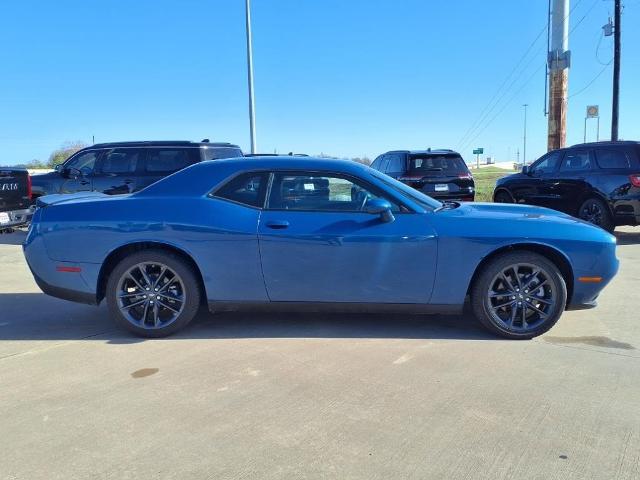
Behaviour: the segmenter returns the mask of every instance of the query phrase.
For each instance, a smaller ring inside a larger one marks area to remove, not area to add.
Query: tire
[[[161,250],[145,250],[128,256],[121,260],[111,273],[107,282],[106,297],[111,316],[117,324],[139,336],[153,338],[168,336],[185,327],[195,316],[199,310],[201,295],[200,284],[194,271],[184,260],[174,254]]]
[[[508,192],[503,190],[500,190],[494,194],[494,202],[497,203],[514,203],[512,197]]]
[[[510,339],[531,339],[544,333],[553,327],[564,311],[567,300],[567,291],[565,281],[557,267],[545,257],[536,253],[523,251],[517,251],[499,255],[483,266],[471,288],[471,306],[475,316],[485,328],[495,334]],[[534,272],[540,270],[538,274],[534,278]]]
[[[614,231],[615,227],[611,213],[605,202],[597,198],[589,198],[583,202],[578,211],[577,217],[602,228],[610,233]]]

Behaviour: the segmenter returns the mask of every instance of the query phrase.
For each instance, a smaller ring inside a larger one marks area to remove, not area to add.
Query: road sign
[[[599,106],[597,105],[589,105],[591,106],[587,106],[587,109],[586,118],[598,118],[599,116]]]
[[[480,155],[484,153],[484,149],[482,148],[476,148],[478,149],[474,149],[473,152],[474,155]]]

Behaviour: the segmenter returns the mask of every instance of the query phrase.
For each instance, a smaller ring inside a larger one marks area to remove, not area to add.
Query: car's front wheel
[[[508,192],[504,190],[499,190],[501,191],[496,192],[494,196],[494,202],[497,203],[514,203],[512,197]]]
[[[512,339],[529,339],[544,333],[554,326],[564,311],[567,300],[567,291],[565,282],[558,268],[544,256],[531,252],[518,251],[506,253],[498,256],[485,265],[475,280],[471,290],[471,305],[475,315],[482,325],[495,334]]]
[[[147,337],[161,337],[169,335],[186,326],[194,317],[198,311],[200,303],[200,289],[198,280],[191,267],[183,260],[177,256],[161,250],[147,250],[127,256],[115,267],[108,279],[106,295],[108,305],[112,316],[117,323],[137,335]]]

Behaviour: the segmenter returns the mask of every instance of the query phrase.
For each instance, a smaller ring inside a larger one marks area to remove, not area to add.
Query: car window
[[[109,174],[118,174],[135,172],[137,165],[139,159],[142,151],[139,149],[124,148],[126,149],[115,149],[107,152],[102,161],[101,172]]]
[[[388,154],[384,154],[386,155],[382,156],[378,170],[384,173],[388,172],[388,167],[390,159],[390,155]]]
[[[382,196],[375,192],[369,187],[365,187],[348,178],[337,175],[295,174],[286,174],[276,173],[273,179],[267,208],[277,210],[296,210],[329,212],[333,211],[346,212],[362,212],[367,201]],[[400,207],[392,202],[392,211],[399,212]]]
[[[379,181],[385,184],[387,188],[391,189],[402,198],[405,198],[419,205],[427,210],[434,210],[442,206],[442,203],[435,199],[426,195],[419,191],[391,177],[379,173],[373,170],[372,175],[376,177]]]
[[[556,171],[559,162],[562,157],[562,151],[555,151],[550,153],[543,157],[532,165],[530,170],[532,174],[537,175],[547,173],[551,173]]]
[[[65,163],[64,168],[69,169],[73,168],[79,171],[84,175],[88,175],[93,173],[95,168],[95,163],[99,153],[98,151],[87,151],[89,152],[81,153]]]
[[[600,168],[605,169],[627,169],[632,167],[628,156],[622,149],[598,149],[596,152],[597,163]]]
[[[224,199],[250,206],[261,208],[263,205],[267,182],[268,174],[263,172],[258,173],[254,172],[240,175],[232,179],[212,194],[210,196]]]
[[[391,172],[404,172],[404,154],[389,154],[390,159],[386,171]]]
[[[182,169],[188,166],[192,163],[190,155],[190,151],[194,149],[176,148],[150,148],[148,150],[145,171],[153,173],[171,173]]]
[[[381,164],[383,156],[380,156],[376,158],[371,165],[371,168],[377,169],[378,171]]]
[[[560,171],[565,172],[588,170],[591,168],[591,162],[590,155],[589,151],[584,150],[582,151],[570,150],[567,151],[561,166]]]
[[[208,160],[228,158],[233,158],[242,157],[243,155],[242,151],[238,148],[234,147],[202,147],[202,156],[203,160]]]
[[[408,173],[416,175],[440,174],[447,175],[458,175],[468,173],[468,169],[462,158],[458,155],[432,155],[427,154],[423,155],[412,155],[409,162],[409,168]]]

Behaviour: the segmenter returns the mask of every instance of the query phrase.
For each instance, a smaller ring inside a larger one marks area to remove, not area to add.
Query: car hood
[[[546,208],[527,205],[492,203],[469,202],[460,204],[458,208],[441,210],[436,217],[457,219],[461,222],[446,222],[445,230],[452,228],[462,229],[467,235],[482,237],[495,237],[515,239],[550,238],[573,240],[586,240],[610,243],[615,243],[615,237],[600,228],[561,212]]]

